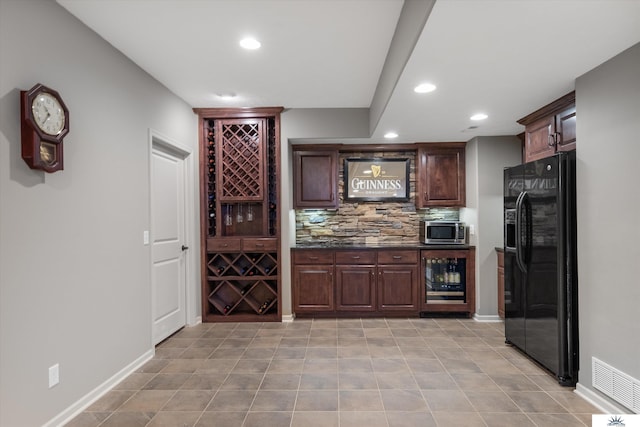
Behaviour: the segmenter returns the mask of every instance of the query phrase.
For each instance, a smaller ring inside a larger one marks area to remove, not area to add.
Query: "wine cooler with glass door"
[[[447,313],[460,314],[469,316],[473,314],[475,305],[474,254],[474,247],[462,250],[421,250],[422,260],[422,267],[421,316],[426,317],[434,313],[442,314]]]

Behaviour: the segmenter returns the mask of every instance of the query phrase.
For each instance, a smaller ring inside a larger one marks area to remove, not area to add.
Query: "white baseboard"
[[[154,357],[156,348],[152,348],[125,367],[73,404],[43,425],[43,427],[60,427],[67,423],[104,395],[128,376],[133,373],[148,361]]]
[[[482,322],[501,322],[504,320],[497,315],[480,315],[476,313],[474,313],[473,318],[475,321]]]
[[[291,315],[283,315],[282,318],[282,322],[293,322],[295,317],[293,314],[289,314]]]
[[[628,409],[623,408],[616,405],[602,395],[597,392],[589,389],[579,383],[576,384],[575,393],[596,407],[606,414],[623,414],[630,413]]]
[[[201,323],[202,323],[202,318],[201,316],[197,316],[194,320],[193,323],[188,323],[187,326],[192,327],[197,325]]]

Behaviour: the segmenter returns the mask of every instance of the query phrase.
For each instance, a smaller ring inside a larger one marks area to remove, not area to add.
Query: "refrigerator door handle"
[[[516,240],[515,244],[516,248],[516,262],[519,268],[523,273],[527,273],[527,268],[523,256],[523,249],[522,234],[523,230],[522,217],[523,204],[524,200],[528,196],[526,192],[521,192],[518,197],[516,203]]]

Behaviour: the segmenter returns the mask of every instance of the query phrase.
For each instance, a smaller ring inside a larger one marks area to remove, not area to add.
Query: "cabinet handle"
[[[309,256],[308,259],[311,260],[318,260],[318,257],[316,256]]]
[[[256,243],[255,246],[261,248],[265,247],[264,246],[264,244],[258,243]]]
[[[359,259],[362,257],[358,256],[352,256],[352,259]]]
[[[402,259],[402,256],[395,255],[394,257],[393,255],[393,259]]]

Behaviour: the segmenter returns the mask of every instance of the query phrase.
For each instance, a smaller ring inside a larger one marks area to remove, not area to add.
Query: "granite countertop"
[[[307,242],[303,243],[297,243],[291,250],[310,249],[349,249],[353,250],[364,249],[424,249],[434,250],[441,249],[443,250],[468,249],[475,246],[464,244],[465,245],[455,244],[431,244],[409,243],[347,243],[325,242]]]

